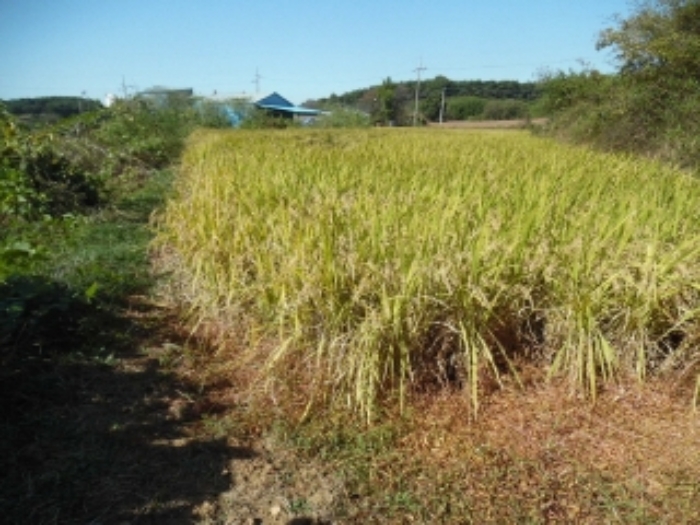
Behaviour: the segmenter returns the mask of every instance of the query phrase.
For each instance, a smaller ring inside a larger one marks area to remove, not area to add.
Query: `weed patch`
[[[156,356],[184,348],[185,340],[178,332],[174,312],[155,304],[147,297],[156,277],[150,273],[147,251],[150,234],[146,223],[155,203],[163,201],[170,175],[162,172],[143,188],[111,208],[78,220],[26,225],[23,234],[42,243],[44,254],[27,264],[14,266],[14,275],[0,283],[0,395],[4,398],[0,412],[0,510],[6,523],[69,523],[138,521],[144,519],[173,523],[190,522],[194,510],[230,487],[230,479],[222,473],[232,459],[253,457],[253,452],[197,430],[196,420],[208,410],[189,401],[202,395],[199,387],[161,367]]]

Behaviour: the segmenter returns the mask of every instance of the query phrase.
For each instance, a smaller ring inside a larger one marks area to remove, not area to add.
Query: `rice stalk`
[[[591,152],[516,133],[468,133],[427,130],[305,131],[263,134],[259,132],[213,132],[194,135],[184,156],[177,194],[159,221],[158,246],[174,254],[172,271],[196,319],[216,319],[233,331],[250,324],[281,343],[267,355],[266,372],[274,383],[291,373],[289,363],[302,363],[307,375],[308,397],[351,407],[372,419],[381,400],[395,395],[402,403],[419,382],[438,374],[446,359],[456,366],[476,410],[482,386],[479,373],[509,374],[511,358],[536,345],[553,375],[565,375],[591,395],[619,374],[634,374],[642,380],[672,354],[676,360],[696,341],[700,276],[700,189],[695,179],[652,162]],[[522,335],[535,317],[540,319],[537,334]]]

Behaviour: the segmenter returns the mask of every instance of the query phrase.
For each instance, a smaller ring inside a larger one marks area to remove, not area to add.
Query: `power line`
[[[130,98],[129,97],[129,91],[130,89],[134,91],[138,88],[134,85],[127,85],[125,80],[125,76],[123,75],[122,75],[122,82],[121,87],[124,99]]]

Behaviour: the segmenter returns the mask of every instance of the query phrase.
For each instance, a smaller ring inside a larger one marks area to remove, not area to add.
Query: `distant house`
[[[320,115],[322,111],[300,106],[296,106],[276,92],[273,93],[254,102],[254,106],[269,113],[273,116],[285,118],[311,118]]]
[[[312,121],[315,117],[324,113],[319,110],[296,106],[276,92],[261,98],[257,98],[245,93],[231,94],[227,95],[217,94],[198,100],[195,106],[202,110],[206,107],[215,108],[229,122],[232,127],[238,127],[246,120],[252,116],[252,112],[257,109],[276,117],[288,119],[297,119],[305,123]]]
[[[147,90],[137,93],[135,97],[151,102],[158,106],[164,106],[172,103],[176,101],[189,100],[193,95],[193,89],[189,88],[183,89],[173,89],[162,87],[154,87]]]

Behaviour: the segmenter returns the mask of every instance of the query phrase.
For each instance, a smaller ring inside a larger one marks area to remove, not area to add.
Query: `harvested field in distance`
[[[528,121],[523,119],[515,120],[491,120],[469,121],[448,121],[441,123],[430,122],[429,127],[433,127],[449,129],[522,129],[527,127],[532,124],[537,125],[544,125],[549,120],[545,118],[539,118]]]
[[[692,177],[652,162],[569,147],[517,132],[487,133],[429,129],[417,130],[201,132],[192,137],[183,158],[177,194],[159,220],[158,244],[163,263],[173,270],[178,292],[191,309],[193,323],[215,327],[219,343],[240,349],[230,355],[262,362],[260,383],[279,395],[288,394],[302,405],[349,406],[371,420],[385,399],[407,400],[410,392],[458,388],[468,394],[473,411],[478,409],[480,396],[508,376],[517,382],[521,366],[536,366],[594,396],[613,378],[670,374],[686,386],[690,403],[700,367],[698,309],[700,294],[700,185]]]

